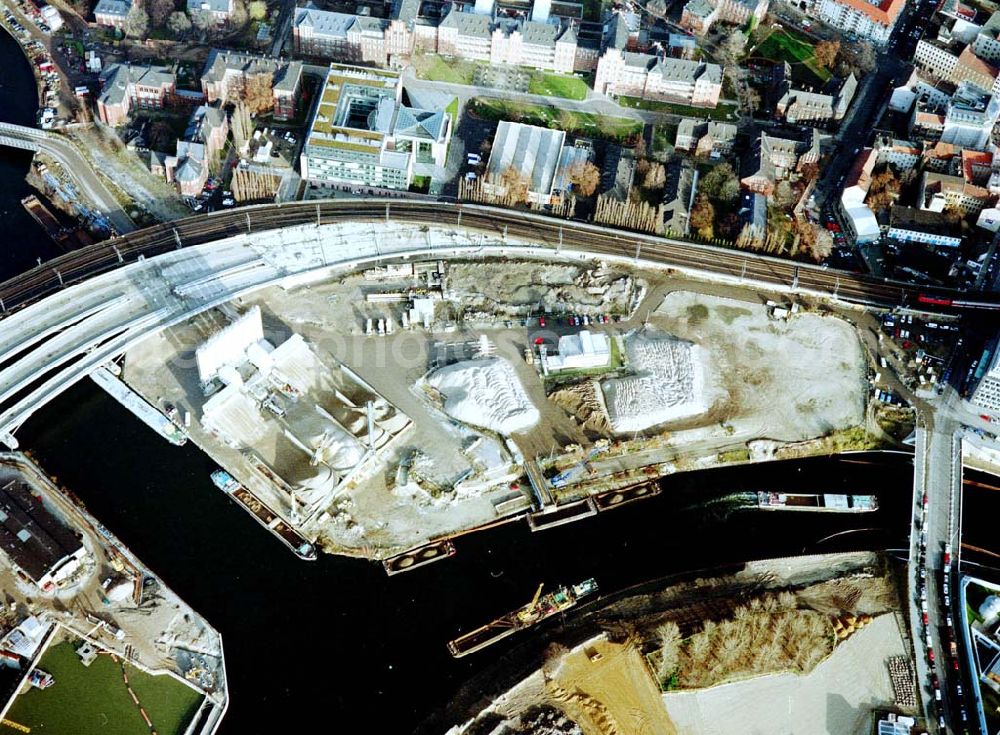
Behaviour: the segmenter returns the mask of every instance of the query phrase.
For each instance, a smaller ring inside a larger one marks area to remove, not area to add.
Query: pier
[[[92,380],[148,426],[174,445],[180,446],[186,443],[187,437],[178,426],[116,376],[107,367],[101,366],[90,374]]]

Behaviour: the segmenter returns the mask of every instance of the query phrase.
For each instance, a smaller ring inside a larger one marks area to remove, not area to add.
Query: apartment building
[[[874,146],[877,158],[877,163],[881,165],[890,164],[899,172],[914,169],[921,160],[923,150],[917,144],[906,140],[893,139],[886,136],[876,139]]]
[[[839,121],[844,117],[857,89],[857,81],[852,73],[842,83],[839,89],[833,94],[826,94],[793,89],[788,79],[779,85],[779,98],[775,107],[775,116],[790,123]]]
[[[234,0],[187,0],[186,7],[189,14],[193,13],[202,12],[210,14],[217,23],[220,24],[227,22],[232,15],[234,8]]]
[[[241,52],[212,49],[201,77],[202,88],[208,102],[220,101],[223,106],[236,101],[250,76],[262,74],[269,76],[272,84],[273,106],[272,114],[276,119],[283,120],[291,119],[296,115],[302,82],[302,62],[259,56]]]
[[[878,2],[869,2],[865,0],[820,0],[818,7],[818,14],[821,19],[834,27],[880,46],[887,43],[897,20],[907,0],[882,0]]]
[[[973,49],[977,56],[992,64],[1000,63],[1000,10],[993,13],[981,29],[972,43]]]
[[[667,58],[608,48],[598,62],[594,83],[595,91],[605,94],[631,96],[672,102],[701,107],[716,107],[721,93],[723,69],[720,65],[682,59]]]
[[[158,66],[130,64],[115,64],[108,67],[100,76],[101,90],[97,101],[99,118],[106,124],[116,127],[126,122],[135,109],[162,109],[173,103],[176,90],[176,77],[170,69]]]
[[[937,79],[950,80],[958,64],[959,57],[963,48],[961,44],[952,44],[944,43],[936,39],[922,39],[917,42],[914,52],[913,60],[915,65],[925,73]]]
[[[890,209],[890,222],[886,237],[902,242],[916,243],[938,247],[958,248],[962,242],[962,230],[960,222],[953,222],[940,213],[911,207],[895,206]]]
[[[930,172],[925,172],[921,181],[919,199],[920,209],[941,212],[947,208],[959,210],[964,214],[977,214],[983,209],[995,203],[997,199],[996,195],[990,193],[985,187],[966,182],[963,177]]]
[[[719,158],[731,155],[738,131],[737,126],[733,124],[714,121],[705,121],[692,118],[683,118],[678,126],[674,149],[712,158]]]
[[[980,413],[984,412],[995,417],[1000,417],[1000,351],[994,342],[993,355],[989,358],[989,365],[983,371],[982,375],[969,400],[974,407],[978,408]]]
[[[296,9],[292,27],[295,47],[300,54],[334,60],[340,62],[391,65],[395,57],[407,56],[417,49],[494,64],[509,64],[565,73],[593,69],[597,57],[596,50],[579,43],[573,23],[555,19],[551,22],[536,19],[549,16],[544,0],[535,0],[531,16],[494,18],[492,2],[479,3],[473,13],[453,5],[439,24],[418,16],[419,4],[405,0],[396,6],[392,20],[303,8]]]
[[[698,35],[706,34],[715,22],[724,22],[740,25],[746,24],[752,20],[754,24],[762,22],[767,13],[770,0],[689,0],[683,8],[680,23],[681,27]]]
[[[984,92],[974,83],[964,82],[959,85],[946,108],[940,141],[964,148],[984,150],[992,145],[991,138],[993,129],[1000,115],[1000,96]]]
[[[95,21],[98,25],[115,28],[123,28],[127,16],[132,6],[131,0],[99,0],[94,9]]]
[[[419,164],[444,167],[454,121],[445,111],[414,108],[402,104],[402,85],[399,75],[394,72],[342,65],[330,65],[300,158],[301,176],[314,188],[368,187],[406,190],[412,182],[415,166]]]
[[[748,190],[770,196],[773,192],[777,181],[787,177],[805,164],[818,162],[820,155],[819,135],[814,129],[811,134],[803,140],[784,137],[761,132],[745,154],[740,165],[740,181],[742,186]]]

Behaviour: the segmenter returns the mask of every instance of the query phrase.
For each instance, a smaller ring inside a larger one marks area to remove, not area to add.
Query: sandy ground
[[[676,336],[701,345],[708,353],[707,391],[717,397],[713,418],[731,425],[730,437],[766,438],[784,441],[799,441],[863,423],[866,394],[865,365],[861,345],[853,327],[841,319],[809,313],[794,314],[787,321],[769,319],[765,305],[686,292],[669,293],[649,321]],[[695,437],[681,431],[677,440],[686,441]]]
[[[689,735],[777,735],[868,735],[872,726],[871,708],[892,705],[893,697],[887,666],[889,656],[908,656],[895,616],[888,614],[879,617],[840,645],[832,656],[807,675],[782,674],[762,677],[700,691],[663,694],[662,699],[679,732]]]
[[[640,653],[634,645],[611,643],[602,637],[590,641],[575,649],[565,657],[547,685],[551,700],[580,725],[586,735],[674,735],[678,732],[662,705],[659,690],[647,669]]]

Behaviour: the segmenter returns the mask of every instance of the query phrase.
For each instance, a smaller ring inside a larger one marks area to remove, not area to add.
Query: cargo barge
[[[471,654],[514,634],[518,631],[532,626],[552,616],[565,611],[575,606],[579,600],[597,593],[598,585],[593,578],[569,587],[564,586],[542,596],[543,584],[539,586],[532,601],[520,608],[451,641],[446,646],[453,657],[458,658]]]
[[[61,247],[65,247],[66,235],[59,221],[37,196],[29,195],[20,201],[27,212],[39,225],[45,232],[51,240]]]
[[[876,497],[872,495],[818,494],[805,494],[758,491],[757,496],[757,507],[766,510],[777,510],[800,511],[856,513],[872,512],[878,510],[878,502]]]
[[[211,474],[212,482],[236,501],[263,526],[280,540],[294,553],[303,560],[315,560],[317,556],[315,547],[300,534],[226,471],[219,469]]]
[[[385,571],[390,576],[412,570],[430,563],[451,557],[457,552],[452,540],[446,539],[433,542],[387,559],[382,562]]]

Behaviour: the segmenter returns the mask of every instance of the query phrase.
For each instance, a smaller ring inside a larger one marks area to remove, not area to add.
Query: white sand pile
[[[539,411],[531,402],[519,381],[512,365],[501,358],[459,362],[435,371],[427,380],[444,398],[444,409],[447,414],[459,421],[503,434],[509,434],[526,431],[539,421]]]
[[[702,347],[667,336],[632,335],[626,339],[626,351],[635,376],[604,381],[602,385],[612,430],[618,433],[633,432],[702,413],[709,408],[704,391],[704,360]]]

